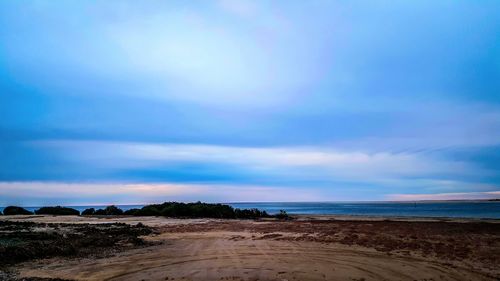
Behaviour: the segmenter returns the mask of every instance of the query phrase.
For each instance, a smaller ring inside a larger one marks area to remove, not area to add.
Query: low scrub
[[[68,224],[58,223],[56,224],[48,223],[0,221],[0,273],[3,265],[13,264],[35,259],[55,257],[59,256],[63,257],[67,256],[82,257],[104,255],[126,247],[142,246],[146,243],[139,236],[147,235],[152,233],[152,229],[141,224],[134,226],[119,223],[107,224]],[[44,232],[39,230],[44,228]],[[0,280],[4,280],[1,275]]]
[[[34,213],[21,207],[15,206],[8,206],[3,210],[4,215],[31,215]]]
[[[40,215],[42,214],[47,215],[80,215],[79,211],[75,209],[67,207],[56,206],[54,207],[43,207],[35,211],[35,214]]]
[[[287,213],[285,210],[280,210],[280,212],[274,216],[278,219],[285,220],[287,220],[291,219],[291,218]]]
[[[247,219],[251,219],[271,217],[267,212],[256,209],[243,209],[245,210],[235,209],[229,205],[221,204],[212,204],[199,202],[193,203],[165,202],[166,203],[147,205],[140,209],[132,209],[125,212],[126,215],[143,216],[158,216],[173,217],[196,218],[217,218],[234,219],[238,218]]]
[[[123,211],[117,207],[113,205],[109,206],[104,209],[99,209],[94,212],[94,215],[123,215]]]
[[[94,215],[95,213],[95,209],[93,208],[89,208],[87,209],[86,209],[80,214],[84,216],[90,215]]]
[[[127,215],[136,215],[139,210],[140,212],[140,209],[134,208],[132,209],[131,209],[124,211],[124,213],[122,214]]]
[[[214,204],[198,202],[194,203],[167,202],[160,204],[155,204],[147,205],[139,209],[137,208],[131,209],[124,212],[115,206],[108,206],[105,210],[101,209],[94,211],[90,209],[85,210],[81,215],[121,215],[144,216],[160,216],[182,218],[212,218],[235,219],[248,219],[269,218],[273,217],[266,212],[256,209],[236,209],[228,205],[222,204]]]

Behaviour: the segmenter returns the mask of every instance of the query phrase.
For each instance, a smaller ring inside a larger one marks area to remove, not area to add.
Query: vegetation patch
[[[95,213],[95,209],[93,208],[87,208],[89,209],[85,209],[81,214],[83,216],[87,216],[96,214]]]
[[[228,205],[222,204],[214,204],[198,202],[194,203],[164,202],[166,203],[147,205],[140,209],[134,209],[128,210],[123,213],[124,215],[143,216],[160,216],[182,218],[212,218],[235,219],[246,219],[269,218],[273,217],[266,212],[256,209],[236,209]],[[286,214],[282,212],[282,216]]]
[[[5,208],[3,212],[6,215],[31,215],[34,213],[21,207],[15,206],[9,206]]]
[[[35,211],[35,214],[42,215],[40,214],[49,215],[80,215],[79,211],[75,209],[67,207],[55,206],[57,207],[43,207]]]
[[[110,206],[109,206],[104,209],[100,209],[95,211],[94,215],[108,215],[108,216],[112,215],[116,216],[117,215],[123,215],[123,211],[117,207],[113,205],[112,205]]]
[[[58,223],[54,224],[46,223],[0,221],[0,265],[8,265],[34,259],[45,258],[59,256],[79,256],[100,255],[129,246],[134,246],[143,245],[144,241],[139,236],[151,234],[152,229],[141,224],[134,226],[121,223],[101,224],[66,224]]]
[[[271,215],[264,211],[255,208],[249,209],[238,209],[225,204],[219,204],[203,203],[198,201],[194,203],[167,202],[160,204],[155,204],[147,205],[141,208],[135,208],[124,211],[114,205],[108,206],[103,209],[99,209],[89,208],[84,210],[81,215],[86,216],[120,216],[124,215],[131,216],[161,216],[177,218],[209,218],[232,219],[246,219],[275,218],[285,220],[292,218],[282,209],[277,215]],[[39,215],[80,215],[78,210],[66,207],[57,206],[55,207],[42,207],[34,212]],[[9,206],[3,211],[7,215],[29,215],[33,213],[21,207]]]

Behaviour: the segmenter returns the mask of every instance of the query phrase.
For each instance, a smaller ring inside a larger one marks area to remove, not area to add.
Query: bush
[[[85,210],[81,215],[99,215],[103,216],[110,215],[121,215],[144,216],[161,216],[170,217],[193,218],[202,218],[245,219],[272,218],[267,212],[256,209],[235,209],[229,205],[204,203],[199,201],[195,203],[166,202],[161,204],[155,204],[147,205],[139,209],[136,208],[128,210],[124,212],[115,206],[109,206],[104,209],[93,210],[93,208]]]
[[[35,211],[35,214],[42,215],[40,214],[53,215],[80,215],[80,212],[77,210],[72,208],[57,206],[55,207],[43,207]]]
[[[34,213],[21,207],[15,206],[8,206],[3,210],[4,215],[31,215]]]
[[[131,209],[124,211],[124,213],[122,214],[127,215],[136,215],[139,210],[140,212],[140,209],[134,208],[132,209]]]
[[[123,213],[123,211],[117,207],[113,205],[109,206],[108,206],[103,210],[104,209],[99,209],[94,212],[93,214],[96,215],[122,215]]]
[[[0,211],[0,215],[3,215],[2,211]]]
[[[248,219],[252,219],[266,217],[270,217],[272,216],[268,215],[266,211],[261,211],[255,208],[251,209],[246,209],[240,210],[242,209],[236,209],[235,211],[237,219],[238,218]]]
[[[108,215],[122,215],[123,213],[123,211],[117,207],[113,205],[109,206],[107,206],[104,210],[107,216]]]
[[[95,213],[95,209],[93,208],[87,208],[89,209],[86,209],[80,214],[84,216],[94,215]]]
[[[232,219],[236,218],[253,219],[267,217],[271,217],[267,212],[256,209],[245,210],[235,209],[229,205],[204,203],[197,201],[199,202],[192,203],[167,202],[160,204],[147,205],[140,209],[132,209],[125,212],[124,215],[145,216],[156,216],[177,217],[200,218],[221,218]]]
[[[160,214],[163,216],[172,217],[181,217],[202,218],[200,217],[209,218],[236,218],[235,212],[233,208],[229,205],[217,204],[211,204],[199,202],[193,203],[166,202],[159,205],[149,205],[154,207],[155,209],[160,210]]]
[[[103,209],[99,209],[95,211],[94,214],[95,215],[106,215],[106,213]]]
[[[279,214],[277,214],[274,216],[278,219],[287,220],[292,218],[287,214],[287,212],[283,210],[282,210],[280,210]]]
[[[160,212],[156,206],[158,205],[147,205],[135,212],[135,215],[138,216],[157,216],[161,215]]]

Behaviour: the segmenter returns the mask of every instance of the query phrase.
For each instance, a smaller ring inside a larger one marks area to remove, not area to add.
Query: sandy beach
[[[141,236],[145,243],[140,246],[130,246],[99,256],[54,257],[23,262],[10,266],[9,270],[16,273],[17,278],[37,277],[42,278],[59,278],[65,280],[498,280],[500,276],[500,223],[496,221],[441,219],[388,219],[360,217],[316,216],[301,216],[291,221],[260,220],[173,219],[158,217],[117,217],[109,218],[64,216],[4,216],[0,220],[58,224],[83,224],[124,223],[132,226],[141,223],[154,229],[151,234]]]

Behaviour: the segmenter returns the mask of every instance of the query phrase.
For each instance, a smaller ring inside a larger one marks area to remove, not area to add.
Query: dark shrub
[[[9,206],[4,209],[4,215],[31,215],[34,213],[21,207],[13,206]]]
[[[242,209],[236,209],[235,212],[237,218],[250,219],[260,218],[265,217],[271,217],[265,211],[261,211],[255,208],[251,209],[246,209],[240,210]]]
[[[80,213],[79,211],[72,208],[57,206],[55,207],[43,207],[35,211],[35,214],[39,214],[54,215],[80,215]]]
[[[104,209],[99,209],[94,212],[94,215],[122,215],[123,213],[123,211],[117,207],[113,205],[109,206],[108,206],[103,210]]]
[[[135,215],[138,216],[159,216],[161,215],[160,212],[157,207],[159,205],[148,205],[135,212]]]
[[[131,209],[124,211],[124,213],[122,214],[127,215],[136,215],[140,210],[141,209],[134,208],[132,209]]]
[[[0,215],[3,215],[2,211],[0,211]]]
[[[274,216],[278,219],[287,220],[292,218],[287,214],[287,212],[283,210],[282,210],[280,210],[279,214],[277,214]]]
[[[95,211],[94,214],[95,215],[106,215],[106,213],[103,209],[99,209]]]
[[[43,258],[72,256],[80,258],[87,256],[94,258],[97,256],[106,255],[119,249],[127,248],[131,245],[138,246],[144,245],[146,242],[138,236],[152,234],[152,229],[141,224],[133,226],[122,223],[104,224],[71,224],[22,222],[0,221],[0,280],[36,280],[38,281],[50,279],[30,279],[23,278],[5,279],[2,270],[8,265],[30,260]],[[44,231],[37,231],[40,227],[44,228]]]
[[[199,202],[193,203],[167,202],[160,204],[155,204],[147,205],[139,209],[131,209],[124,212],[115,206],[109,206],[103,210],[103,209],[96,210],[93,214],[96,215],[118,215],[149,216],[183,217],[190,218],[221,218],[232,219],[236,218],[247,219],[252,219],[272,217],[267,212],[256,209],[249,209],[240,210],[224,204],[214,204],[204,203],[197,201]],[[81,214],[85,216],[85,211]]]
[[[122,215],[123,213],[123,211],[117,207],[113,205],[109,206],[107,206],[104,210],[107,216],[108,215]]]
[[[93,208],[87,208],[89,209],[86,209],[80,214],[84,216],[94,215],[95,213],[95,209]]]
[[[247,210],[243,210],[235,209],[229,205],[204,203],[197,201],[199,202],[193,203],[165,202],[166,203],[148,205],[137,211],[130,212],[130,214],[141,216],[156,216],[177,217],[206,218],[225,218],[229,219],[240,218],[245,218],[252,219],[266,217],[270,217],[265,211],[261,211],[257,209]]]

